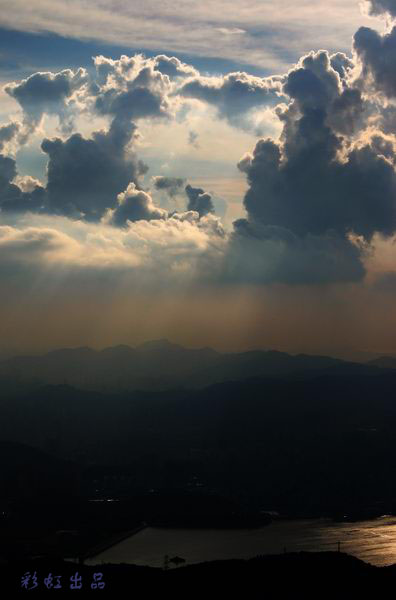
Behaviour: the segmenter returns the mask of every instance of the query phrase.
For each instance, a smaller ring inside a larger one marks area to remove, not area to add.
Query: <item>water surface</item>
[[[288,521],[284,520],[273,521],[269,526],[257,529],[224,530],[208,529],[170,529],[149,527],[113,546],[89,560],[86,564],[111,563],[125,563],[158,567],[163,566],[165,555],[182,557],[189,564],[212,560],[232,559],[239,558],[245,559],[265,554],[277,554],[285,551],[337,551],[339,541],[341,550],[373,564],[380,566],[396,563],[396,517],[385,516],[374,520],[351,523],[335,523],[325,519]]]

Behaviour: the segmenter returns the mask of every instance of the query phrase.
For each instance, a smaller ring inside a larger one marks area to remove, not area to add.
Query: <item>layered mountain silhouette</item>
[[[210,348],[188,349],[164,339],[147,342],[135,348],[124,345],[115,346],[99,351],[86,347],[56,350],[41,356],[20,356],[0,362],[0,384],[4,390],[14,386],[24,386],[52,384],[66,384],[82,389],[110,392],[132,390],[161,390],[177,388],[190,389],[198,389],[216,383],[241,380],[253,377],[278,377],[305,375],[309,372],[316,374],[331,369],[335,372],[366,371],[377,367],[390,366],[393,359],[389,359],[389,365],[374,361],[365,366],[324,356],[294,355],[276,351],[250,351],[239,353],[222,354]]]
[[[154,498],[153,515],[163,505],[164,491],[214,495],[237,500],[252,510],[258,505],[298,515],[347,514],[379,514],[396,510],[396,483],[393,476],[396,459],[396,405],[394,401],[396,370],[371,364],[351,363],[323,356],[292,355],[273,351],[254,351],[224,355],[208,348],[187,349],[162,339],[135,347],[119,346],[98,351],[87,348],[57,350],[38,357],[18,357],[0,362],[0,449],[9,467],[4,469],[2,502],[11,503],[16,499],[45,496],[47,489],[50,498],[76,494],[92,498],[149,496]],[[25,477],[21,465],[25,461],[30,477]],[[144,509],[139,518],[147,521]]]

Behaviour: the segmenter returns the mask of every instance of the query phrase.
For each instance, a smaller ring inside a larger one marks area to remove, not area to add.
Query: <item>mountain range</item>
[[[0,362],[0,385],[4,391],[14,387],[50,384],[54,385],[65,384],[82,389],[106,392],[139,390],[198,389],[217,383],[228,381],[237,381],[253,377],[294,377],[311,372],[316,375],[330,369],[334,372],[366,372],[379,367],[396,368],[396,358],[385,357],[371,361],[365,365],[343,361],[339,359],[323,356],[312,356],[303,354],[293,355],[272,350],[267,351],[255,350],[238,353],[222,354],[210,348],[188,349],[163,339],[147,342],[134,348],[124,345],[106,348],[100,351],[85,347],[55,350],[41,356],[18,356]]]

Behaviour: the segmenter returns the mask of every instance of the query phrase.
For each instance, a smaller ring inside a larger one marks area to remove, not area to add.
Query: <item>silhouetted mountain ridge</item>
[[[145,389],[150,390],[170,389],[174,388],[197,389],[222,381],[241,380],[253,377],[284,377],[335,368],[354,369],[357,365],[331,357],[300,354],[292,355],[274,350],[253,350],[244,352],[222,354],[210,348],[184,348],[165,339],[146,342],[134,348],[124,345],[97,350],[86,347],[55,350],[41,356],[22,356],[0,361],[0,385],[10,385],[57,384],[66,383],[78,388],[102,391],[115,391]]]

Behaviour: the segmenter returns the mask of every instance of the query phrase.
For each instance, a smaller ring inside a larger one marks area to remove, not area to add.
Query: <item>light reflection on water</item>
[[[163,563],[165,555],[183,557],[188,564],[212,560],[239,558],[250,558],[258,555],[300,551],[336,551],[340,542],[341,551],[351,554],[367,562],[380,566],[396,563],[396,517],[385,516],[375,520],[350,523],[336,523],[326,520],[275,521],[268,526],[259,529],[223,530],[208,529],[204,530],[148,528],[106,550],[88,561],[87,564],[110,563],[128,563],[161,567]]]

